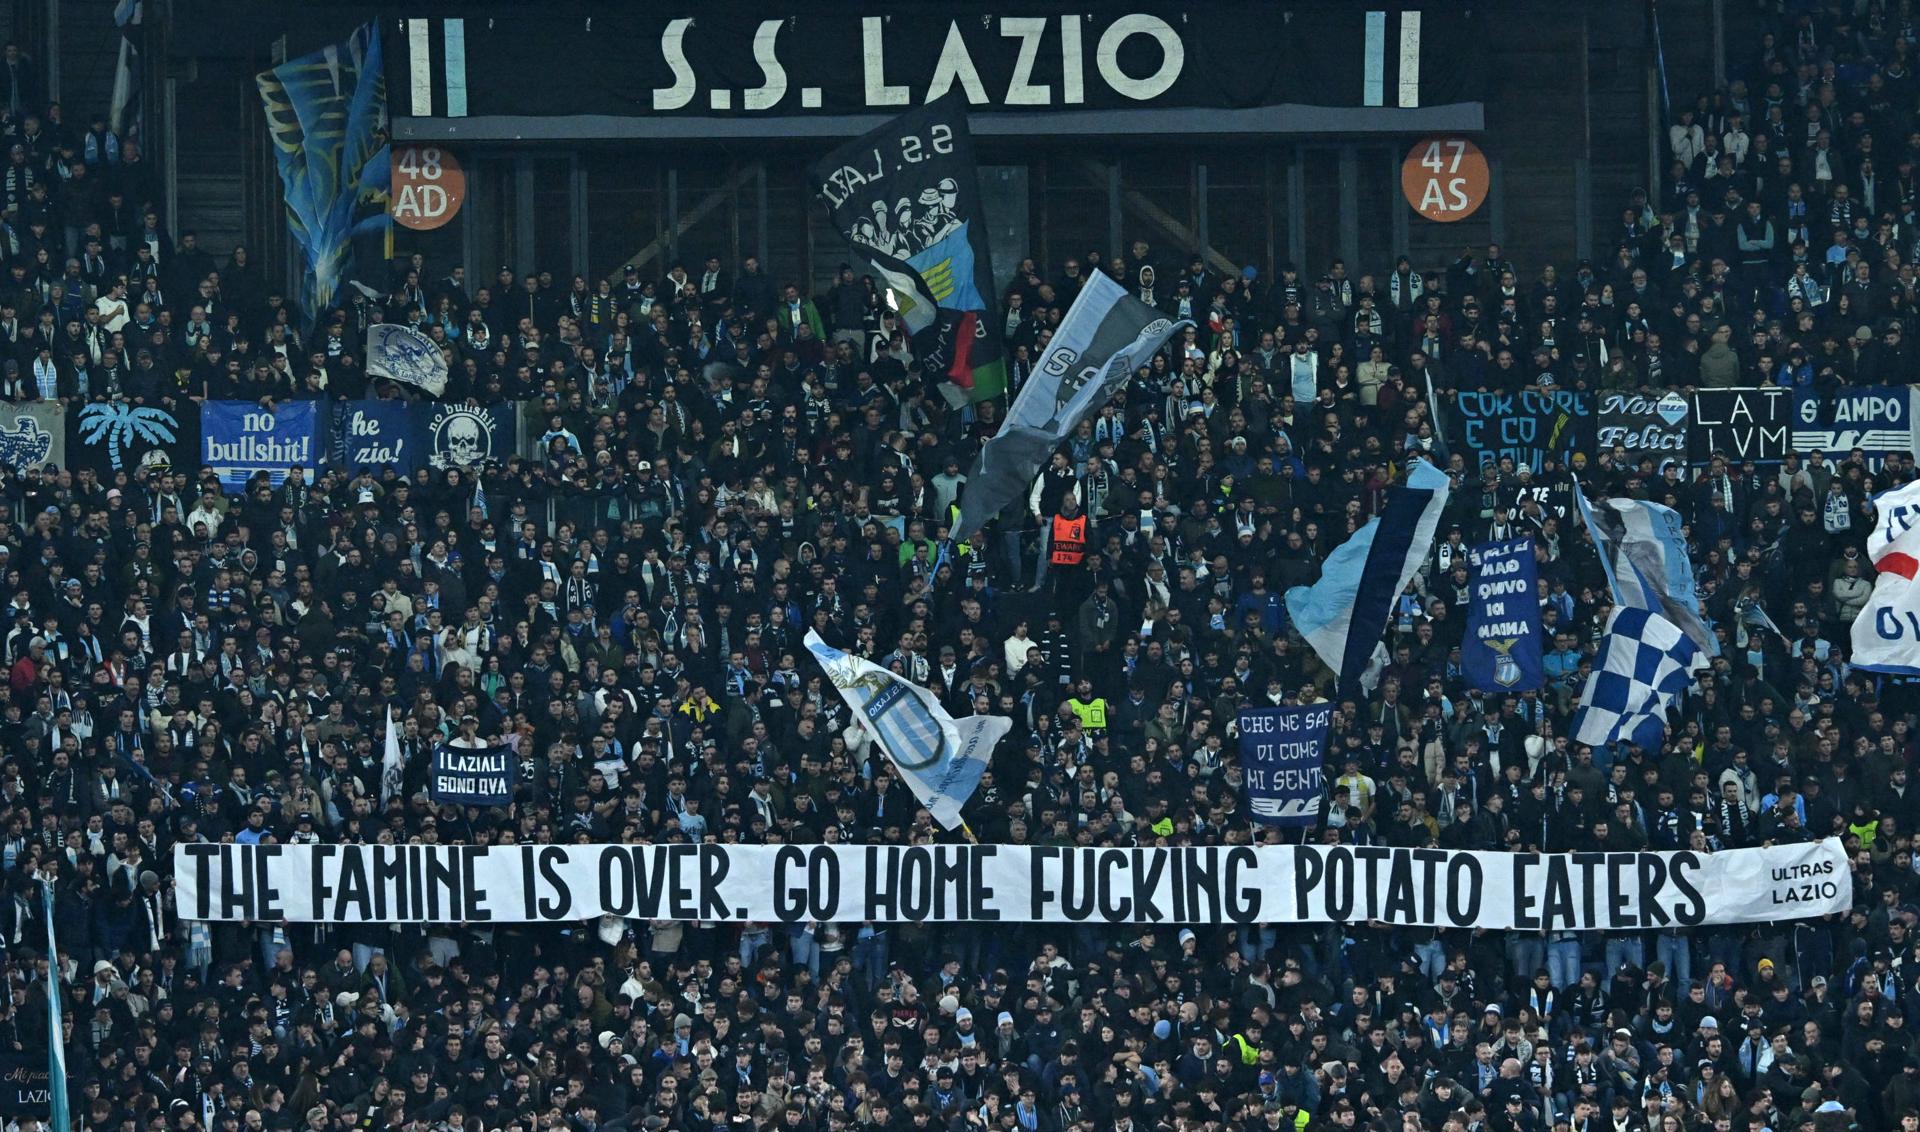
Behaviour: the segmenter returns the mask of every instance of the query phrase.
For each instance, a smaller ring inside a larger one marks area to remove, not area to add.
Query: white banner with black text
[[[996,845],[885,846],[593,845],[504,846],[184,844],[175,849],[177,912],[186,920],[323,922],[570,922],[610,915],[644,920],[954,922],[971,921],[1138,924],[1382,921],[1389,924],[1524,930],[1634,930],[1806,918],[1846,911],[1853,900],[1848,863],[1840,841],[1716,852],[1535,854],[1353,846],[1165,847],[1122,849]]]

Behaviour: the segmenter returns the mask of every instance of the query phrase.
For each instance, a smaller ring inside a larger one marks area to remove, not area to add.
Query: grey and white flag
[[[1172,321],[1160,311],[1136,298],[1103,273],[1093,275],[1061,323],[1025,385],[1020,389],[999,432],[981,448],[964,486],[954,534],[969,537],[1015,501],[1026,496],[1030,482],[1055,447],[1107,401],[1187,321]]]
[[[436,343],[426,335],[403,324],[377,323],[368,327],[366,367],[369,374],[416,386],[436,397],[444,394],[448,371],[448,360]]]

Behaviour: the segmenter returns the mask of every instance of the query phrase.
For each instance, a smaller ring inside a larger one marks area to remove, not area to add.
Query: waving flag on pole
[[[53,886],[44,880],[41,885],[43,910],[46,925],[48,949],[48,974],[47,997],[48,1001],[49,1129],[53,1132],[67,1132],[71,1128],[62,1008],[61,964],[56,940]]]
[[[1572,731],[1573,740],[1595,747],[1622,740],[1643,748],[1658,748],[1665,732],[1665,713],[1688,689],[1699,652],[1688,634],[1654,611],[1617,605],[1608,620],[1600,661],[1586,681]]]
[[[365,367],[367,373],[417,387],[438,398],[444,394],[448,373],[448,359],[437,344],[424,333],[404,324],[376,323],[368,327]]]
[[[1916,573],[1920,573],[1920,483],[1913,483],[1873,497],[1877,521],[1867,540],[1868,555],[1878,573],[1869,599],[1852,624],[1853,667],[1871,671],[1920,676],[1920,587],[1915,584]]]
[[[1310,586],[1292,587],[1285,596],[1287,611],[1297,629],[1317,654],[1338,676],[1341,696],[1357,693],[1361,678],[1383,636],[1394,601],[1415,576],[1430,550],[1450,493],[1451,477],[1430,463],[1422,461],[1413,466],[1406,485],[1391,488],[1383,511],[1332,552],[1323,565],[1321,580]]]
[[[1441,403],[1435,392],[1431,369],[1427,369],[1425,373],[1427,399],[1430,410],[1433,435],[1433,453],[1437,459],[1444,462],[1450,460],[1450,453],[1446,438],[1446,424],[1442,414]]]
[[[873,732],[879,745],[913,792],[943,826],[950,829],[961,827],[961,808],[973,794],[999,740],[1011,729],[1012,720],[1001,716],[971,716],[957,721],[948,714],[934,693],[885,668],[831,647],[815,632],[809,631],[804,642],[847,703]]]
[[[401,725],[399,720],[394,718],[389,708],[381,772],[380,793],[381,804],[384,809],[394,797],[401,795],[404,779],[404,761],[399,733]]]
[[[1748,631],[1750,635],[1763,633],[1770,634],[1790,643],[1791,639],[1781,630],[1768,613],[1758,597],[1746,597],[1736,603],[1735,608],[1738,613],[1739,624]]]
[[[1575,498],[1580,515],[1592,534],[1615,600],[1623,606],[1657,612],[1687,633],[1696,646],[1700,663],[1719,653],[1717,639],[1704,622],[1678,512],[1650,501],[1616,497],[1591,506],[1576,485]]]
[[[386,95],[381,37],[375,23],[362,25],[345,41],[283,63],[256,76],[281,179],[289,233],[300,250],[303,270],[298,304],[310,322],[334,304],[339,287],[351,275],[354,236],[386,231],[391,221],[384,207],[390,188],[389,147],[386,141]]]
[[[118,0],[114,7],[113,18],[119,30],[118,54],[110,98],[109,129],[118,136],[134,140],[143,140],[141,129],[141,55],[139,39],[144,18],[144,0]]]
[[[1172,320],[1127,292],[1104,273],[1092,276],[1056,330],[995,436],[989,439],[975,458],[960,497],[960,512],[953,529],[961,538],[972,535],[1011,504],[1026,497],[1028,487],[1055,448],[1112,398],[1177,330],[1192,323]]]
[[[913,344],[917,363],[929,378],[945,378],[976,402],[1002,396],[1007,383],[1002,332],[965,99],[953,92],[892,120],[829,154],[809,170],[812,181],[836,228],[862,255],[890,290]]]

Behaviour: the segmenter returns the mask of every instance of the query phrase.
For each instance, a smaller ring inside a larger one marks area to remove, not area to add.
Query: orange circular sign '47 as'
[[[1476,212],[1485,201],[1490,181],[1489,169],[1485,156],[1474,143],[1464,138],[1438,136],[1422,139],[1412,147],[1402,165],[1402,185],[1406,200],[1417,213],[1430,220],[1446,223],[1462,220]]]
[[[457,214],[464,200],[466,187],[464,171],[454,155],[438,146],[414,144],[400,147],[392,152],[390,213],[396,223],[414,230],[432,230],[443,226]]]

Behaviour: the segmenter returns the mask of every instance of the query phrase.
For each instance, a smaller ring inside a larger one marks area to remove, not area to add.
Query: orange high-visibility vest
[[[1087,528],[1087,517],[1083,514],[1071,519],[1056,515],[1052,521],[1052,545],[1050,564],[1058,566],[1076,566],[1083,562],[1085,555]]]

